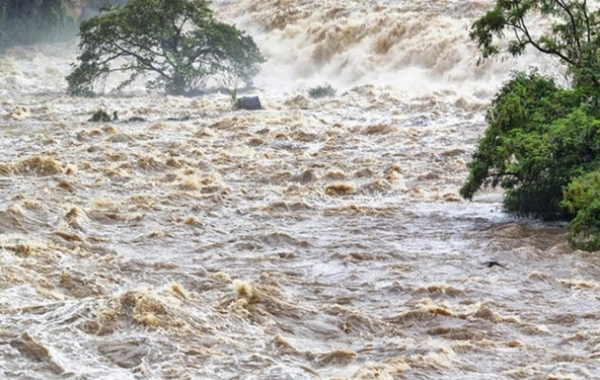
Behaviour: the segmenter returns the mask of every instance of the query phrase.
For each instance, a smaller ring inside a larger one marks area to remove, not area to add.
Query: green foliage
[[[504,201],[505,210],[523,215],[552,219],[565,217],[565,211],[560,207],[563,187],[568,184],[574,173],[586,170],[594,165],[599,148],[594,140],[590,140],[590,136],[595,136],[599,122],[587,114],[589,107],[582,103],[582,97],[575,91],[557,88],[551,80],[534,72],[529,74],[517,73],[501,90],[494,100],[486,116],[488,127],[473,156],[473,161],[468,164],[469,176],[461,191],[463,197],[471,199],[476,191],[485,186],[500,186],[506,190]]]
[[[113,112],[113,116],[111,119],[111,117],[106,111],[102,110],[97,110],[88,121],[93,122],[104,122],[117,121],[119,120],[118,116],[118,112],[116,111]]]
[[[129,74],[129,78],[120,84],[119,89],[129,85],[141,75],[154,74],[146,83],[149,89],[162,89],[171,94],[181,94],[204,88],[211,79],[237,85],[240,80],[250,86],[253,77],[259,72],[259,66],[264,60],[253,39],[233,26],[216,21],[205,0],[132,0],[123,7],[106,7],[98,16],[83,22],[80,27],[80,47],[81,53],[78,57],[78,64],[67,78],[69,94],[86,96],[94,94],[94,84],[114,72],[125,72]]]
[[[68,15],[62,0],[2,0],[0,3],[0,49],[13,45],[20,44],[29,44],[39,42],[44,42],[55,41],[67,37],[71,37],[75,35],[76,27],[76,21]]]
[[[524,53],[527,47],[531,47],[541,52],[558,58],[568,69],[572,76],[574,87],[583,89],[591,97],[590,101],[598,105],[600,96],[600,9],[592,12],[588,10],[586,1],[570,0],[496,0],[494,8],[472,24],[470,36],[477,44],[481,53],[480,61],[505,51],[514,57]],[[551,19],[553,23],[550,29],[544,33],[535,32],[529,23],[534,12]],[[508,39],[505,50],[497,43],[504,39],[506,33],[514,38]]]
[[[494,98],[486,115],[488,126],[468,166],[469,175],[460,192],[463,197],[470,199],[481,187],[498,186],[504,189],[504,207],[509,212],[546,219],[569,219],[569,239],[575,247],[591,250],[600,249],[600,120],[600,87],[598,81],[600,70],[600,42],[599,13],[587,11],[586,2],[560,0],[496,0],[495,7],[473,24],[471,36],[477,43],[484,59],[502,52],[498,42],[506,33],[515,37],[506,44],[506,51],[514,56],[522,54],[528,46],[557,58],[566,65],[571,76],[572,89],[559,88],[552,80],[537,73],[515,73]],[[554,24],[548,33],[534,34],[527,23],[533,11],[548,16]]]
[[[336,90],[329,84],[325,84],[327,85],[318,86],[310,88],[309,87],[308,93],[309,97],[316,99],[316,98],[331,97],[335,96],[336,92]]]
[[[569,222],[569,231],[568,238],[571,244],[577,248],[592,251],[600,250],[600,168],[575,178],[566,188],[564,198],[562,205],[568,209],[575,217]]]
[[[507,52],[515,56],[522,54],[529,45],[544,53],[556,56],[564,62],[576,68],[589,67],[591,63],[597,61],[596,51],[598,44],[598,33],[600,28],[598,11],[590,12],[586,6],[586,1],[550,0],[496,0],[494,8],[488,12],[473,24],[470,36],[477,43],[484,59],[500,53],[502,49],[497,43],[497,39],[502,39],[506,30],[514,37],[508,41]],[[550,30],[545,33],[538,34],[534,32],[528,22],[532,13],[538,13],[553,19],[553,24]]]

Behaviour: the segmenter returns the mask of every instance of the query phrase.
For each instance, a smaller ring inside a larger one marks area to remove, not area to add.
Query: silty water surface
[[[0,374],[13,379],[597,379],[600,336],[598,326],[598,257],[568,248],[563,228],[512,218],[500,212],[501,193],[484,190],[471,204],[458,197],[468,161],[485,126],[484,111],[490,99],[511,70],[534,66],[560,78],[557,64],[531,52],[520,60],[493,61],[477,66],[477,52],[467,36],[471,22],[491,6],[491,1],[379,1],[266,1],[216,2],[216,15],[249,30],[269,60],[257,82],[265,110],[231,112],[227,95],[186,98],[149,95],[135,89],[127,95],[84,99],[65,97],[65,77],[76,54],[74,43],[12,49],[0,59],[1,158],[0,163]],[[121,119],[141,116],[147,121],[92,123],[86,120],[97,110],[118,111]],[[338,91],[334,98],[308,99],[307,88],[330,82]],[[500,261],[506,268],[481,264],[490,260]]]

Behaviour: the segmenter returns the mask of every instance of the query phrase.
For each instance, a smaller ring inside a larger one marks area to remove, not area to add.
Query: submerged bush
[[[330,84],[326,84],[324,85],[318,86],[310,88],[309,87],[308,93],[309,97],[314,98],[312,99],[327,97],[332,97],[336,95],[336,91]]]
[[[569,228],[568,239],[573,246],[580,249],[589,250],[600,250],[600,168],[573,179],[566,188],[562,205],[568,209],[575,217],[569,223]]]
[[[492,103],[486,117],[488,126],[469,165],[469,176],[460,193],[463,197],[471,199],[476,191],[487,185],[494,187],[498,185],[507,190],[504,199],[505,210],[527,216],[540,217],[544,219],[557,219],[568,217],[569,213],[561,205],[564,187],[579,173],[594,168],[598,157],[598,143],[591,136],[595,135],[599,125],[598,121],[587,114],[588,106],[582,103],[581,97],[576,91],[557,88],[551,80],[534,72],[529,74],[517,73],[501,90]]]
[[[506,211],[547,220],[571,220],[569,238],[575,247],[589,249],[600,249],[600,220],[595,218],[600,208],[592,202],[600,187],[597,170],[600,166],[600,120],[594,114],[595,108],[588,104],[580,91],[571,89],[560,89],[550,80],[534,72],[529,74],[517,73],[498,93],[486,115],[488,126],[479,142],[471,162],[467,164],[469,175],[460,192],[464,198],[471,199],[477,190],[487,186],[505,188],[503,204]]]

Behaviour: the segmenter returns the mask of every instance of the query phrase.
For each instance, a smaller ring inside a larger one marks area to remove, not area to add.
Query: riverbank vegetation
[[[460,192],[464,198],[471,199],[477,191],[487,186],[504,188],[504,206],[507,212],[550,220],[568,220],[569,240],[574,247],[592,251],[600,249],[600,11],[589,11],[586,1],[550,0],[496,0],[494,8],[473,23],[470,36],[477,43],[483,60],[504,52],[516,57],[531,49],[553,56],[565,65],[570,78],[570,86],[566,88],[559,87],[555,81],[534,71],[528,73],[518,72],[503,86],[493,100],[486,116],[488,125],[468,166],[469,175]],[[550,30],[536,34],[537,25],[533,25],[535,14],[553,21]],[[504,35],[513,37],[507,41]]]

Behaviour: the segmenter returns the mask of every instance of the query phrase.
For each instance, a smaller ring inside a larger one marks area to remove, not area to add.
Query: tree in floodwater
[[[600,250],[600,119],[600,12],[588,10],[586,1],[550,0],[496,0],[494,8],[473,23],[470,36],[477,44],[484,59],[505,52],[518,57],[529,47],[556,58],[566,66],[571,79],[571,88],[561,88],[551,79],[536,73],[515,73],[494,98],[486,115],[488,126],[476,149],[472,160],[468,165],[469,175],[460,192],[464,198],[471,199],[476,192],[486,186],[505,188],[504,207],[509,212],[551,220],[562,219],[569,220],[569,240],[575,247],[588,250]],[[535,14],[548,18],[552,23],[550,29],[544,32],[535,32],[532,19]],[[507,41],[503,38],[505,33],[513,37]]]
[[[38,42],[45,42],[57,40],[61,38],[74,36],[76,31],[76,22],[73,18],[69,16],[64,5],[63,0],[0,0],[0,49],[8,46],[20,44],[30,44]]]
[[[237,84],[241,81],[250,86],[253,78],[257,74],[264,59],[252,38],[233,26],[215,20],[206,0],[131,0],[127,5],[120,7],[110,6],[103,8],[99,15],[83,22],[80,27],[80,53],[78,63],[67,77],[69,94],[81,96],[93,95],[94,85],[112,73],[119,72],[129,73],[129,77],[119,85],[118,90],[129,85],[142,75],[151,74],[151,78],[146,83],[148,89],[161,89],[170,94],[178,95],[205,88],[209,80],[224,81]]]

